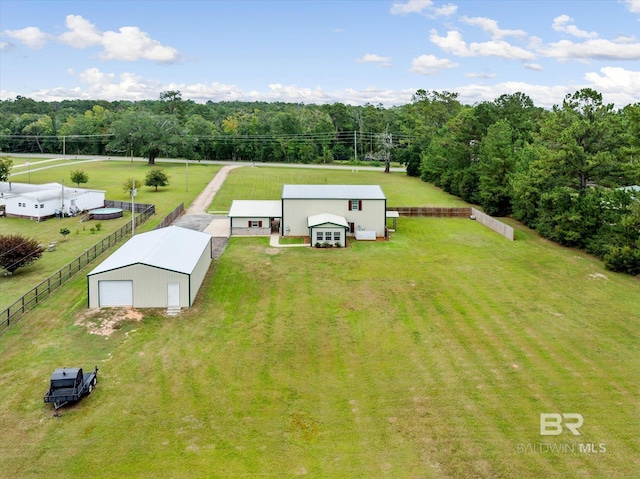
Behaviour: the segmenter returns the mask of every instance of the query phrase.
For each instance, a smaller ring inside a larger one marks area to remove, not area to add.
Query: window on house
[[[40,204],[40,208],[44,208],[44,204]]]
[[[323,232],[319,231],[320,232],[317,232],[316,240],[319,241],[323,241]]]
[[[335,241],[341,241],[341,233],[339,231],[335,231],[337,232],[334,232],[333,239]]]
[[[258,220],[252,220],[248,221],[248,226],[251,228],[255,228],[262,227],[262,221]]]
[[[325,232],[325,240],[327,241],[331,241],[332,237],[332,232]]]
[[[362,210],[362,200],[349,200],[349,210],[352,211],[357,211]]]
[[[35,204],[35,208],[38,208],[40,206],[37,204]]]

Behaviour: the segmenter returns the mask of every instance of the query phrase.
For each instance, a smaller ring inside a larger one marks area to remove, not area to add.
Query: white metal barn
[[[175,308],[190,307],[193,303],[210,265],[212,258],[211,236],[205,233],[175,226],[171,226],[134,236],[87,275],[88,287],[88,308],[117,307],[130,306],[140,308]]]
[[[230,235],[270,235],[274,221],[278,224],[282,215],[281,204],[281,200],[234,200],[229,211],[228,216],[230,219]]]
[[[281,232],[282,236],[309,236],[311,244],[328,242],[332,244],[338,242],[344,247],[346,234],[353,234],[358,239],[373,239],[386,236],[386,197],[379,185],[284,185],[282,193],[282,209]]]
[[[37,184],[32,184],[9,182],[0,182],[0,204],[6,216],[29,218],[37,220],[49,218],[61,213],[68,217],[87,210],[104,207],[105,191],[65,186],[59,183]]]

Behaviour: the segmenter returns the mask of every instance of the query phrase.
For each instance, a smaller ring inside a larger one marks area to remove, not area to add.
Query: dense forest
[[[370,161],[388,166],[392,160],[407,165],[407,175],[417,176],[469,201],[493,216],[511,216],[560,244],[581,248],[603,259],[610,270],[640,274],[640,147],[640,103],[617,110],[592,89],[583,89],[567,96],[550,110],[537,107],[526,94],[516,93],[470,106],[459,103],[456,93],[418,90],[408,105],[386,108],[380,105],[349,106],[339,103],[319,105],[255,102],[224,102],[200,104],[182,98],[180,91],[164,91],[158,100],[140,102],[75,100],[41,103],[25,97],[0,101],[0,148],[3,152],[143,156],[152,164],[158,156],[181,157],[193,160],[240,160],[262,162],[318,163]]]

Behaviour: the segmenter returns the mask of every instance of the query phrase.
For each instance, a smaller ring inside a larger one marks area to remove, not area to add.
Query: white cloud
[[[312,103],[319,104],[340,102],[353,105],[380,104],[391,106],[409,103],[417,88],[398,90],[386,90],[373,87],[360,90],[348,89],[327,92],[320,87],[312,88],[300,87],[296,85],[270,84],[266,91],[246,91],[238,86],[214,82],[210,83],[180,84],[173,83],[165,84],[156,80],[146,79],[132,73],[115,74],[103,72],[96,68],[90,68],[78,74],[83,86],[68,88],[57,87],[50,89],[43,89],[30,92],[27,96],[37,101],[60,101],[66,99],[101,99],[110,101],[125,100],[134,101],[157,99],[162,91],[180,90],[183,98],[203,103],[207,101],[254,101]],[[6,90],[0,90],[0,99],[9,99],[25,94]]]
[[[355,59],[357,63],[377,63],[381,67],[390,67],[392,66],[390,57],[383,57],[376,54],[371,54],[367,53],[363,57]]]
[[[540,64],[534,63],[528,63],[524,65],[525,70],[526,69],[536,71],[542,71],[543,69],[543,68]]]
[[[435,17],[440,16],[448,16],[452,15],[456,12],[458,7],[456,5],[452,4],[446,4],[439,8],[434,9],[433,13]]]
[[[108,31],[103,34],[102,41],[105,50],[100,56],[105,59],[113,59],[127,61],[135,61],[142,58],[160,63],[171,63],[177,61],[179,57],[178,51],[174,48],[161,45],[159,42],[150,38],[147,33],[143,32],[137,27],[120,27],[119,33]]]
[[[27,27],[19,30],[5,30],[3,33],[8,36],[14,38],[24,44],[28,47],[34,49],[42,49],[49,39],[50,36],[36,27]]]
[[[625,0],[626,5],[628,10],[633,13],[637,13],[640,14],[640,0]]]
[[[438,58],[433,55],[422,55],[413,59],[412,62],[411,72],[423,75],[435,75],[441,72],[442,69],[448,69],[457,68],[459,65],[447,59]]]
[[[586,73],[585,78],[589,83],[593,85],[596,90],[602,93],[619,94],[627,95],[631,98],[636,97],[636,102],[640,88],[640,71],[632,71],[617,67],[604,67],[600,69],[600,74],[593,72]]]
[[[472,18],[468,17],[462,17],[462,21],[468,25],[477,26],[490,35],[492,39],[499,40],[508,36],[519,38],[526,38],[527,35],[525,31],[521,30],[517,30],[499,29],[497,21],[484,17],[476,17]]]
[[[432,30],[430,36],[430,41],[445,51],[456,56],[467,57],[484,57],[493,56],[507,59],[518,60],[530,60],[536,57],[535,53],[529,51],[519,47],[514,46],[504,41],[500,41],[496,40],[482,43],[474,42],[467,44],[462,38],[461,32],[453,31],[448,31],[445,37],[439,36],[436,30]]]
[[[562,60],[568,60],[572,59],[583,60],[595,59],[606,60],[640,60],[640,42],[631,43],[627,42],[621,43],[603,39],[593,39],[581,43],[577,43],[567,40],[549,44],[539,49],[538,53],[545,56]]]
[[[395,15],[422,14],[430,17],[449,16],[457,11],[457,6],[453,4],[446,4],[440,7],[433,7],[433,0],[407,0],[406,2],[400,1],[396,1],[391,5],[390,13]]]
[[[81,16],[75,15],[67,15],[65,22],[68,31],[62,34],[58,38],[64,43],[75,48],[85,48],[91,46],[100,44],[102,41],[102,33],[92,24]]]
[[[422,13],[426,10],[431,8],[433,4],[433,0],[409,0],[405,2],[399,1],[395,1],[392,5],[390,11],[393,14],[397,14],[404,15],[414,13]]]
[[[482,73],[466,73],[464,76],[467,78],[478,78],[489,79],[496,78],[498,74]]]
[[[570,23],[573,22],[573,18],[572,18],[567,15],[562,15],[555,18],[552,25],[553,29],[559,32],[566,33],[573,36],[580,38],[597,38],[598,34],[595,32],[588,32],[581,30],[573,24]]]
[[[88,82],[86,87],[42,89],[29,93],[28,97],[38,101],[60,101],[66,99],[138,100],[157,99],[162,91],[181,90],[183,98],[197,102],[240,101],[298,102],[319,104],[339,102],[352,105],[379,104],[390,106],[408,104],[419,87],[398,90],[382,89],[374,87],[359,90],[349,89],[326,91],[320,87],[306,88],[293,85],[270,84],[267,91],[244,91],[238,86],[218,83],[178,84],[172,83],[166,84],[127,73],[118,76],[91,69],[80,74]],[[464,104],[472,105],[484,101],[493,101],[501,95],[522,92],[531,98],[537,106],[548,108],[561,103],[565,96],[586,87],[591,87],[601,92],[606,103],[614,103],[617,107],[640,102],[640,73],[616,68],[602,68],[599,73],[586,74],[584,85],[539,85],[522,82],[506,82],[495,84],[472,84],[448,89],[459,94],[459,100]],[[0,99],[10,99],[25,94],[0,89]]]
[[[536,106],[550,108],[556,104],[560,103],[567,93],[572,93],[577,90],[561,85],[550,86],[530,84],[523,82],[504,82],[493,85],[472,84],[454,89],[459,95],[458,99],[464,104],[474,104],[486,101],[492,101],[504,94],[510,95],[518,92],[522,92],[531,98]]]
[[[180,59],[179,53],[175,48],[163,45],[158,41],[153,39],[145,32],[134,26],[121,27],[118,32],[110,31],[102,32],[91,22],[79,15],[67,15],[65,23],[68,30],[57,37],[59,41],[71,47],[81,49],[98,45],[103,47],[100,57],[106,60],[135,61],[142,59],[163,63],[173,63]],[[4,34],[20,41],[30,48],[35,49],[40,49],[50,40],[55,38],[36,27],[29,27],[19,30],[5,30]]]
[[[14,46],[12,43],[3,41],[1,42],[0,43],[0,51],[4,50],[8,50],[12,48]]]
[[[115,74],[112,73],[108,74],[102,72],[96,68],[90,68],[80,73],[79,77],[82,82],[91,86],[94,87],[111,84],[115,78]]]

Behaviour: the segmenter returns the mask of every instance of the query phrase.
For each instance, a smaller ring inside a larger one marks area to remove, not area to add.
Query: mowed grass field
[[[464,219],[401,218],[391,242],[353,242],[347,249],[271,248],[266,238],[232,238],[223,256],[212,268],[193,308],[172,319],[158,311],[144,310],[142,321],[126,320],[108,336],[89,334],[86,322],[78,324],[86,311],[86,279],[80,276],[0,337],[0,477],[151,477],[538,478],[631,478],[640,477],[640,369],[639,338],[640,285],[638,279],[607,272],[600,262],[578,251],[557,247],[517,224],[516,242],[510,242],[475,222]],[[63,366],[100,367],[98,387],[91,396],[53,418],[52,407],[41,402],[53,368]],[[539,413],[578,413],[584,417],[580,435],[540,436]],[[267,183],[250,168],[234,170],[223,188],[264,190],[293,172],[278,169]],[[421,205],[422,188],[445,203],[449,200],[428,185],[398,176],[398,189]],[[381,178],[391,206],[409,203],[394,196]],[[346,183],[345,173],[326,172],[328,181]]]

